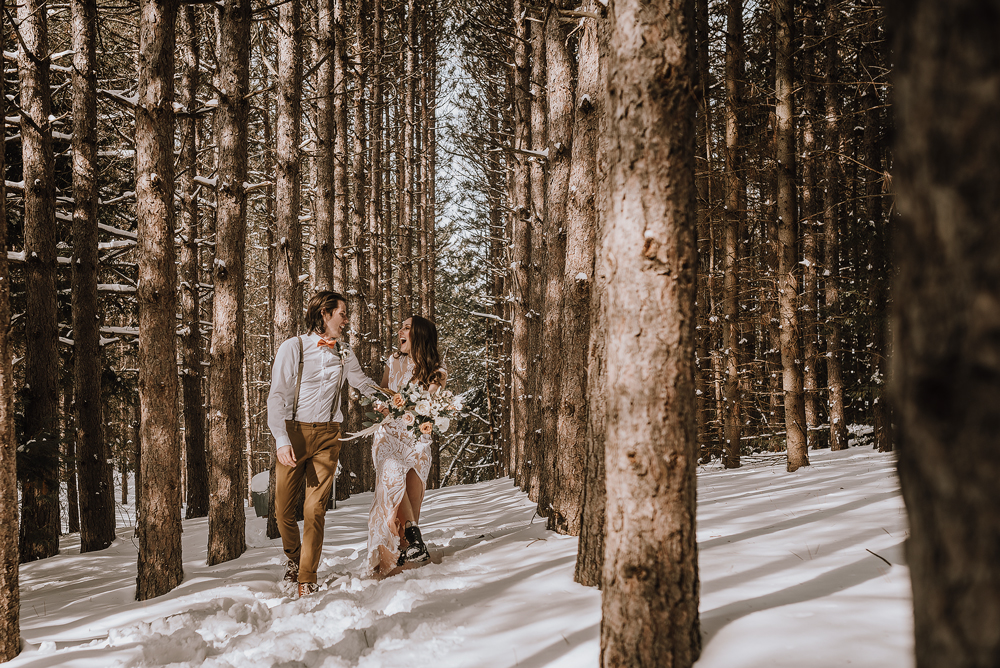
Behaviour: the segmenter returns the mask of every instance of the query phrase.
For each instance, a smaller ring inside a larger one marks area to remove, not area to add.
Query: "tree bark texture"
[[[191,113],[197,106],[196,96],[199,83],[200,47],[194,5],[184,5],[179,11],[180,44],[179,53],[181,62],[178,101],[187,113],[179,122],[181,140],[179,162],[183,173],[177,178],[181,203],[179,209],[182,229],[180,250],[182,335],[180,339],[182,363],[181,386],[183,399],[186,476],[186,518],[206,517],[210,508],[207,476],[205,398],[203,388],[203,362],[201,320],[198,194],[199,185],[194,181],[198,173],[198,119]]]
[[[343,294],[358,288],[351,284],[347,257],[356,251],[350,234],[348,208],[348,143],[347,136],[348,110],[347,87],[347,42],[345,26],[345,0],[333,0],[333,26],[332,53],[333,67],[332,96],[334,133],[333,140],[333,185],[334,189],[333,228],[334,288]]]
[[[74,420],[76,428],[77,469],[79,478],[81,552],[105,549],[115,540],[114,492],[108,453],[104,440],[103,405],[101,394],[102,359],[100,344],[100,314],[97,288],[98,250],[97,122],[96,34],[97,12],[96,0],[72,0],[73,63],[73,231],[72,294],[74,357]]]
[[[892,23],[895,34],[895,177],[902,228],[896,240],[899,273],[895,288],[893,387],[899,426],[899,474],[912,530],[905,549],[913,586],[916,666],[923,667],[979,668],[1000,665],[1000,545],[1000,485],[1000,450],[996,447],[1000,421],[1000,253],[1000,139],[1000,98],[996,93],[1000,45],[1000,2],[949,2],[894,2]]]
[[[827,152],[824,164],[826,182],[824,190],[824,264],[826,268],[824,286],[826,333],[826,363],[828,394],[828,412],[830,428],[830,446],[833,451],[845,450],[848,446],[848,435],[845,414],[844,386],[842,364],[839,236],[843,219],[841,199],[843,174],[838,153],[844,155],[847,151],[840,125],[841,109],[839,38],[841,21],[838,0],[825,0],[826,51],[825,106],[826,111],[825,134]]]
[[[50,125],[51,101],[49,82],[50,62],[46,3],[39,0],[28,0],[17,5],[18,29],[22,43],[18,55],[22,115],[21,122],[24,193],[24,231],[26,299],[25,340],[31,342],[25,350],[24,443],[20,452],[22,518],[20,528],[20,557],[25,563],[57,554],[60,529],[58,460],[59,406],[56,291],[56,234],[54,161]]]
[[[4,251],[0,256],[0,661],[7,661],[20,654],[19,611],[20,607],[19,584],[18,513],[17,502],[16,449],[13,414],[13,378],[10,343],[10,284],[7,255]],[[7,250],[7,227],[5,182],[0,178],[0,249]],[[5,81],[0,76],[0,117],[4,116],[7,109],[5,93]],[[5,46],[5,19],[0,15],[0,52]],[[0,150],[0,174],[6,174],[4,152]]]
[[[212,565],[235,559],[246,550],[243,475],[244,416],[243,373],[245,338],[245,293],[247,144],[250,31],[251,9],[249,0],[230,0],[220,11],[218,54],[219,63],[215,85],[219,92],[219,104],[215,112],[215,132],[218,149],[218,173],[215,259],[213,265],[213,326],[210,356],[209,465],[209,511],[208,564]]]
[[[697,445],[695,426],[694,348],[696,277],[696,191],[694,181],[694,103],[693,2],[682,0],[664,0],[652,3],[612,0],[610,50],[607,81],[609,112],[613,124],[607,229],[608,273],[606,335],[607,393],[606,451],[607,497],[606,534],[601,640],[602,666],[690,667],[700,654],[698,574],[695,520]]]
[[[591,2],[589,10],[602,17],[586,21],[579,48],[577,120],[575,126],[574,152],[582,156],[578,164],[574,157],[574,169],[587,167],[589,158],[590,173],[585,172],[570,200],[570,211],[583,206],[588,185],[590,190],[589,202],[593,209],[591,221],[593,228],[591,269],[586,316],[589,321],[583,402],[576,409],[585,413],[581,478],[579,544],[574,579],[585,586],[601,587],[604,553],[604,527],[606,494],[605,457],[606,375],[603,321],[607,321],[603,309],[607,280],[604,231],[608,204],[606,185],[609,124],[607,114],[606,68],[608,53],[608,23],[605,9],[597,2]],[[575,250],[567,250],[567,277],[578,255]],[[565,381],[577,373],[567,365],[564,381],[564,398],[569,396]],[[569,315],[567,325],[572,327],[576,317]],[[586,97],[593,108],[583,111]],[[576,248],[569,236],[568,249]],[[571,176],[571,183],[577,183],[577,176]]]
[[[778,294],[780,329],[780,347],[786,435],[787,468],[790,473],[809,464],[803,390],[803,374],[798,292],[801,278],[798,250],[798,204],[795,179],[796,175],[794,107],[793,88],[794,0],[775,0],[773,4],[775,24],[776,64],[776,105],[775,157],[777,164],[777,196]]]
[[[742,416],[742,401],[739,378],[740,328],[740,251],[746,213],[746,187],[742,170],[741,128],[743,111],[743,4],[742,0],[729,0],[727,8],[726,55],[726,99],[725,196],[726,202],[723,247],[723,289],[724,293],[722,335],[725,375],[723,384],[724,424],[723,464],[727,469],[740,467]]]
[[[562,348],[562,369],[557,420],[552,513],[549,517],[549,525],[560,534],[580,535],[586,479],[588,431],[587,374],[591,333],[596,233],[598,218],[596,197],[597,177],[597,148],[600,119],[604,111],[604,86],[600,79],[597,19],[586,19],[579,44],[575,99],[565,221],[565,261],[561,290],[563,297]],[[589,11],[596,12],[596,3],[590,3]]]
[[[176,0],[141,0],[139,27],[139,80],[135,135],[139,270],[137,297],[139,309],[139,350],[140,458],[138,480],[138,568],[136,598],[141,601],[165,594],[182,581],[180,459],[179,426],[177,407],[178,391],[175,338],[177,305],[174,236],[174,130],[173,91]]]
[[[315,241],[312,259],[313,265],[313,290],[335,290],[336,247],[334,222],[335,198],[334,163],[335,122],[334,111],[334,0],[317,0],[316,16],[315,20],[317,24],[315,58],[317,63],[316,144],[314,162],[315,181],[313,230]]]
[[[402,158],[400,179],[401,199],[399,206],[399,244],[398,248],[399,276],[400,322],[413,316],[413,260],[412,253],[413,237],[415,173],[414,134],[414,106],[416,90],[416,55],[417,43],[416,0],[406,0],[405,21],[406,35],[403,47],[402,124],[401,128]]]
[[[572,151],[574,116],[574,89],[573,66],[567,45],[568,29],[559,12],[563,2],[550,2],[545,30],[546,86],[548,132],[546,182],[546,212],[544,230],[545,254],[542,268],[542,319],[540,381],[542,414],[540,448],[537,459],[541,469],[538,503],[540,515],[548,518],[549,529],[565,528],[566,518],[555,521],[553,502],[558,481],[556,463],[561,454],[558,449],[558,426],[563,358],[563,291],[565,275],[567,208]]]

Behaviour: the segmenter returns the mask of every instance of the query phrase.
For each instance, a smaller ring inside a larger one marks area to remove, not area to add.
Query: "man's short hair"
[[[346,309],[347,303],[347,299],[339,293],[332,291],[319,291],[309,301],[307,308],[305,323],[308,332],[317,332],[322,333],[324,329],[323,313],[335,311],[338,307],[340,302],[343,302]]]

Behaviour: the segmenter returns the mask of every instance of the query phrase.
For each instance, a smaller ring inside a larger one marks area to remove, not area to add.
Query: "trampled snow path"
[[[327,515],[327,538],[319,575],[327,588],[301,600],[290,599],[278,582],[283,571],[279,542],[263,537],[264,521],[248,513],[248,552],[235,562],[205,567],[206,519],[184,522],[185,581],[176,591],[140,604],[133,600],[136,551],[127,528],[113,547],[99,553],[79,556],[78,536],[65,537],[60,556],[22,566],[22,634],[28,645],[9,666],[207,666],[211,667],[374,666],[595,666],[599,650],[600,593],[572,583],[577,540],[548,533],[525,497],[505,480],[428,492],[421,524],[425,538],[444,560],[381,582],[362,579],[369,494],[354,497]],[[698,668],[785,666],[912,667],[909,579],[901,554],[906,524],[892,456],[854,448],[844,453],[811,452],[813,466],[788,475],[777,458],[761,458],[736,471],[703,470],[699,477],[699,531],[704,652]]]

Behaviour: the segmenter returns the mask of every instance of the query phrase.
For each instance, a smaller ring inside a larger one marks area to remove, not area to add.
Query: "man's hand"
[[[296,465],[297,461],[294,455],[292,447],[290,446],[283,446],[277,449],[277,458],[280,463],[286,466],[294,468]]]

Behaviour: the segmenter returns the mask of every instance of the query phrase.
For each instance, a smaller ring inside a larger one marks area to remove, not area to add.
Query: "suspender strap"
[[[304,360],[304,354],[302,338],[301,336],[297,336],[299,351],[299,357],[296,389],[291,420],[295,422],[299,399],[302,376]]]

